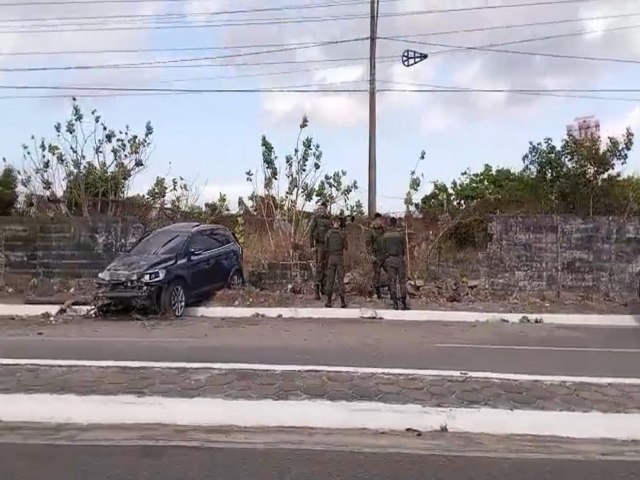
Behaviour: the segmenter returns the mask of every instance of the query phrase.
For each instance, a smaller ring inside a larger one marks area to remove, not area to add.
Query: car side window
[[[200,250],[205,252],[213,250],[219,247],[219,244],[213,240],[210,236],[199,233],[197,233],[192,236],[190,243],[190,249]]]
[[[232,241],[228,234],[225,233],[227,232],[221,231],[212,231],[211,230],[210,235],[213,240],[218,243],[220,248],[221,247],[227,245]]]

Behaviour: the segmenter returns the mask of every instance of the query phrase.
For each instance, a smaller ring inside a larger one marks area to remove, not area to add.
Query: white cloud
[[[593,17],[636,13],[635,2],[613,1],[414,15],[388,16],[384,14],[500,5],[504,0],[454,0],[444,3],[440,0],[408,0],[381,4],[379,35],[383,37],[430,34],[410,40],[456,45],[479,46],[584,30],[599,30],[594,34],[530,42],[504,47],[530,52],[537,51],[579,55],[632,57],[640,54],[640,28],[611,32],[604,30],[630,24],[632,18],[589,20]],[[588,87],[596,85],[604,76],[615,71],[616,66],[605,62],[593,62],[475,51],[443,53],[446,48],[380,39],[378,46],[378,88],[419,89],[431,84],[463,87],[510,88]],[[111,15],[180,12],[191,14],[191,21],[257,21],[280,18],[361,16],[357,19],[317,22],[243,26],[211,29],[213,40],[198,42],[221,45],[309,42],[321,42],[366,36],[368,32],[368,7],[365,3],[298,10],[267,11],[259,13],[211,16],[205,14],[226,9],[240,10],[262,7],[250,0],[220,0],[212,3],[190,0],[179,4],[162,2],[109,5],[102,4],[41,6],[37,8],[21,7],[2,10],[10,18]],[[365,40],[258,56],[254,59],[300,63],[236,68],[238,74],[270,73],[270,76],[234,80],[235,86],[260,87],[337,83],[349,88],[366,89],[368,44]],[[522,111],[540,104],[544,97],[504,94],[469,94],[379,93],[380,115],[422,116],[422,123],[429,128]],[[261,96],[263,111],[271,122],[297,122],[303,113],[308,113],[316,122],[333,126],[343,126],[366,122],[367,94],[268,94]],[[158,32],[142,29],[82,32],[77,29],[66,33],[1,35],[0,51],[120,48],[147,47]],[[37,77],[51,83],[101,84],[139,86],[156,81],[163,71],[159,69],[131,69],[127,70],[59,72]],[[33,57],[0,57],[2,66],[23,66],[60,64],[132,62],[162,58],[161,54],[136,54]],[[582,20],[571,23],[453,34],[433,33],[496,26],[565,20]],[[400,66],[400,55],[406,47],[430,53],[429,59],[411,68]],[[0,80],[5,83],[35,79],[32,75],[5,73]],[[277,7],[292,4],[284,0],[274,0],[267,5]],[[239,57],[228,62],[254,61],[253,57]],[[311,0],[298,0],[300,5],[313,5]],[[337,58],[353,58],[342,62],[326,62]],[[130,25],[142,25],[138,20]]]
[[[624,114],[621,118],[613,119],[608,122],[604,125],[603,132],[606,137],[612,136],[617,137],[623,134],[627,128],[631,128],[634,134],[640,134],[640,106],[636,106]]]
[[[263,97],[263,107],[271,122],[285,122],[298,121],[305,113],[313,120],[314,124],[329,124],[333,126],[352,126],[363,122],[367,117],[367,107],[356,95],[348,94],[316,94],[318,95],[279,93],[265,93]]]
[[[438,0],[413,0],[381,5],[380,36],[386,37],[561,20],[577,20],[569,23],[419,37],[412,40],[457,45],[478,46],[590,30],[600,31],[594,34],[520,43],[506,48],[525,51],[600,56],[632,56],[640,53],[640,28],[611,32],[604,30],[630,24],[630,18],[588,20],[593,17],[636,13],[632,2],[614,1],[589,4],[562,4],[524,8],[511,8],[388,17],[385,13],[495,5],[511,2],[480,0],[459,0],[443,3]],[[380,88],[392,88],[395,81],[397,88],[413,88],[399,83],[440,83],[448,86],[498,88],[565,88],[593,86],[613,70],[612,63],[546,58],[536,56],[472,51],[443,54],[444,48],[380,40],[378,46],[378,75]],[[384,114],[424,114],[424,125],[443,123],[442,119],[433,119],[433,112],[447,116],[446,123],[454,123],[528,110],[543,101],[545,97],[508,94],[390,94],[380,94],[380,111]],[[368,32],[367,5],[363,4],[305,11],[300,16],[324,15],[341,16],[360,14],[363,18],[346,21],[229,28],[224,39],[229,43],[291,42],[302,38],[306,41],[322,41],[362,36]],[[263,96],[263,108],[271,121],[295,121],[305,109],[321,122],[333,125],[351,125],[355,121],[366,122],[367,95],[334,95],[319,94],[299,96]],[[296,75],[271,76],[262,86],[290,85],[358,78],[356,72],[362,72],[362,79],[366,80],[368,41],[326,46],[278,55],[281,60],[303,59],[310,60],[353,57],[364,59],[338,63],[311,63],[294,67],[318,72],[302,72]],[[400,67],[400,54],[406,47],[431,53],[429,59],[411,68]],[[271,12],[251,18],[268,18]],[[346,108],[356,114],[345,117]],[[367,88],[364,81],[356,85],[360,88]],[[274,71],[276,67],[265,67],[263,71]]]
[[[10,53],[14,55],[0,55],[0,66],[5,67],[18,67],[110,64],[146,62],[169,59],[170,55],[157,52],[136,52],[136,49],[151,48],[158,35],[172,31],[152,29],[159,22],[177,23],[183,20],[197,22],[219,20],[224,17],[213,17],[208,14],[230,7],[230,0],[218,0],[214,3],[189,0],[181,3],[160,1],[156,2],[136,2],[112,4],[95,2],[85,0],[86,4],[26,6],[2,8],[3,20],[16,20],[16,22],[4,25],[1,30],[13,30],[28,29],[25,33],[0,33],[0,53]],[[32,83],[52,85],[144,87],[167,73],[159,68],[122,68],[118,69],[97,69],[58,71],[39,73],[8,72],[0,73],[0,80],[4,83]],[[45,52],[88,51],[94,50],[129,50],[128,52],[83,54],[49,54]],[[160,14],[189,15],[185,17],[144,18]],[[37,51],[45,54],[24,56],[14,53]],[[59,30],[55,32],[37,33],[37,29]],[[51,20],[34,22],[29,19],[51,18]],[[106,31],[100,27],[113,28]],[[53,20],[64,18],[69,20]]]

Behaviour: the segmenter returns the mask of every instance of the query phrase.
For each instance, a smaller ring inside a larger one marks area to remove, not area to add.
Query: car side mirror
[[[189,256],[192,257],[197,257],[203,254],[203,250],[198,248],[191,248],[189,251]]]

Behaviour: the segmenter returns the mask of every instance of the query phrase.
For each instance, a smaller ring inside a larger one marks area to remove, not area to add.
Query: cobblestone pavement
[[[536,381],[516,381],[392,375],[319,372],[290,372],[235,370],[68,367],[17,367],[0,367],[0,393],[73,393],[81,395],[112,395],[119,394],[165,396],[188,398],[203,397],[234,399],[264,399],[287,400],[322,399],[334,401],[376,401],[393,404],[417,404],[433,407],[487,407],[507,409],[525,409],[559,411],[594,411],[625,413],[640,412],[640,385],[565,383],[547,383]]]

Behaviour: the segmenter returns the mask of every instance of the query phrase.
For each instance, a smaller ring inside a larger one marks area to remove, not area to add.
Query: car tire
[[[237,269],[232,272],[230,276],[227,284],[227,288],[233,290],[237,290],[241,288],[244,284],[244,279],[239,269]]]
[[[187,291],[184,283],[180,281],[174,281],[163,289],[161,299],[161,313],[171,315],[176,318],[182,317],[186,309],[187,297]]]

